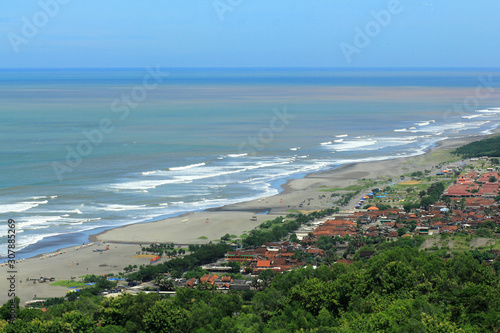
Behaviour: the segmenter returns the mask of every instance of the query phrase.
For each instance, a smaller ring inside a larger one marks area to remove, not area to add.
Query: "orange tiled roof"
[[[200,279],[201,283],[206,283],[213,284],[214,282],[218,277],[217,275],[213,274],[206,274]]]
[[[257,267],[270,267],[271,263],[271,261],[267,260],[259,260],[257,263]]]
[[[192,279],[191,277],[191,279],[187,281],[185,285],[188,287],[193,287],[196,280],[197,279],[193,277]]]
[[[440,228],[441,232],[446,231],[444,232],[449,232],[453,233],[456,232],[457,228],[457,226],[444,226]]]

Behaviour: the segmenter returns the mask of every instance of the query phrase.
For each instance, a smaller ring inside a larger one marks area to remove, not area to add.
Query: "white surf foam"
[[[336,135],[337,138],[348,137],[348,134],[343,134],[341,135]]]
[[[59,233],[49,233],[47,234],[43,234],[27,235],[23,234],[23,237],[20,237],[18,242],[16,244],[16,248],[17,250],[21,250],[30,245],[38,242],[47,237],[55,236],[61,234]]]
[[[135,180],[121,183],[117,183],[107,186],[107,189],[118,191],[123,190],[144,190],[153,189],[163,185],[172,184],[189,183],[190,181],[179,179],[163,179],[161,180]]]
[[[226,156],[233,158],[247,156],[249,155],[246,153],[241,153],[239,154],[229,154]]]
[[[435,120],[428,120],[430,121],[418,122],[420,123],[415,123],[415,125],[420,126],[426,126],[430,125],[430,124],[435,122]]]
[[[134,205],[114,204],[103,204],[96,208],[103,211],[127,211],[136,210],[149,209],[154,207],[148,207],[145,205]]]
[[[336,151],[343,151],[358,150],[363,147],[374,145],[377,141],[372,139],[367,139],[369,140],[346,141],[327,146],[328,149],[332,149]]]
[[[40,225],[44,225],[48,227],[47,223],[49,223],[61,220],[64,217],[60,216],[26,216],[28,217],[23,217],[18,220],[18,224],[19,228],[24,229],[32,229],[31,226]]]
[[[207,164],[203,162],[201,163],[194,164],[178,167],[172,167],[168,169],[171,171],[177,171],[189,169],[198,167],[206,165]]]
[[[43,205],[48,203],[47,199],[42,201],[21,202],[10,204],[6,204],[0,205],[0,214],[7,213],[17,213],[27,211],[40,205]]]
[[[488,108],[490,109],[478,110],[475,112],[486,113],[500,113],[500,108]]]
[[[142,172],[141,174],[144,176],[154,175],[158,173],[164,171],[162,170],[153,170],[155,171],[150,171]]]
[[[35,196],[28,198],[31,200],[37,200],[46,199],[49,197],[45,196]]]

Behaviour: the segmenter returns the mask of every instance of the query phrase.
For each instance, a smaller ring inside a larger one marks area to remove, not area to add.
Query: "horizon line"
[[[174,70],[255,70],[500,70],[500,67],[442,67],[438,66],[422,67],[344,67],[268,67],[206,67],[202,66],[182,67],[165,67],[159,66],[162,68]],[[3,70],[125,70],[139,69],[142,70],[147,66],[139,67],[133,66],[135,67],[6,67],[4,68],[0,67],[0,71]]]

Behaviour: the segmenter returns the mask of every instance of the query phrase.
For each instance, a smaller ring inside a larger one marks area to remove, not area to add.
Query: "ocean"
[[[87,241],[88,235],[109,228],[168,217],[276,194],[287,179],[302,177],[308,173],[330,169],[349,163],[390,159],[421,154],[445,138],[491,133],[500,123],[500,79],[498,70],[452,69],[362,69],[358,70],[314,69],[169,69],[156,67],[137,69],[108,69],[0,70],[0,152],[0,258],[7,255],[7,219],[14,219],[16,223],[18,257],[28,257]]]

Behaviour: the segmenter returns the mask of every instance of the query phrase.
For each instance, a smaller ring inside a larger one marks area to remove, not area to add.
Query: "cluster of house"
[[[343,216],[338,216],[334,219],[320,223],[312,232],[314,238],[325,236],[334,237],[355,236],[359,235],[371,237],[384,237],[388,240],[394,240],[400,237],[410,237],[410,233],[400,231],[405,229],[409,232],[411,224],[414,228],[414,234],[454,233],[460,230],[467,230],[471,233],[484,222],[491,221],[500,226],[500,216],[494,213],[498,207],[498,203],[493,198],[473,197],[465,197],[463,203],[463,208],[455,209],[441,202],[431,205],[427,211],[420,211],[413,213],[408,213],[401,209],[379,210],[374,209]]]
[[[395,240],[400,237],[410,237],[417,234],[423,234],[454,233],[461,230],[466,230],[471,233],[483,223],[489,220],[500,226],[500,216],[496,213],[498,205],[494,198],[498,195],[500,174],[492,171],[482,174],[472,171],[457,180],[456,184],[451,185],[446,191],[444,195],[451,198],[448,203],[439,202],[430,206],[428,210],[408,213],[401,209],[380,210],[375,207],[371,207],[365,211],[359,211],[343,214],[335,214],[332,218],[321,221],[315,221],[301,227],[296,234],[301,243],[296,243],[287,241],[281,242],[267,243],[253,249],[240,249],[228,252],[225,257],[224,262],[239,262],[249,271],[256,275],[265,270],[271,270],[276,273],[288,271],[295,267],[304,265],[296,256],[297,251],[313,256],[323,256],[325,252],[312,244],[321,236],[334,237],[338,236],[343,237],[349,236],[356,240],[358,236],[383,237],[389,240]],[[244,290],[252,288],[250,280],[235,280],[225,273],[232,269],[226,265],[216,263],[202,267],[210,272],[201,278],[181,279],[176,279],[176,286],[181,286],[193,288],[201,284],[211,285],[220,290]],[[350,245],[349,241],[336,242],[337,251],[345,251]],[[369,257],[372,253],[365,251],[359,257]],[[337,262],[351,263],[352,261],[340,258]],[[367,198],[374,197],[376,193],[368,193]]]
[[[234,279],[227,275],[223,276],[219,276],[213,273],[209,273],[198,279],[194,277],[186,281],[180,281],[180,285],[190,288],[196,288],[200,284],[207,284],[213,286],[218,290],[249,290],[251,287],[251,281],[242,279]]]
[[[373,237],[385,237],[388,239],[395,239],[399,237],[397,229],[405,227],[405,219],[401,217],[406,214],[404,211],[397,209],[383,210],[374,209],[363,212],[357,212],[342,216],[337,216],[333,219],[324,221],[311,232],[307,237],[316,239],[322,236],[334,237],[337,236],[342,237],[349,236],[354,237],[358,235]]]
[[[300,244],[286,241],[284,242],[267,243],[255,249],[250,249],[233,251],[226,253],[226,260],[235,262],[244,263],[245,266],[250,268],[254,274],[259,274],[261,271],[271,269],[274,273],[283,272],[292,269],[292,267],[301,265],[300,261],[293,258],[297,250],[303,250],[307,253],[323,255],[323,251],[315,247],[305,248]]]
[[[474,227],[483,223],[488,219],[500,225],[499,217],[487,214],[484,209],[498,206],[494,199],[480,198],[465,198],[465,210],[448,209],[445,204],[439,202],[431,206],[428,211],[421,211],[413,213],[408,213],[400,209],[380,210],[376,209],[356,212],[349,214],[335,214],[334,218],[323,221],[317,221],[308,226],[304,226],[305,231],[295,233],[302,243],[283,242],[267,243],[254,249],[241,249],[228,252],[224,260],[243,263],[247,267],[251,268],[254,274],[258,274],[264,270],[271,269],[276,273],[285,271],[304,264],[296,258],[295,253],[299,251],[314,256],[323,256],[325,252],[312,244],[321,236],[333,237],[338,236],[343,237],[348,236],[355,239],[359,236],[370,237],[383,237],[389,240],[395,240],[401,237],[410,237],[417,234],[423,234],[454,233],[460,230],[469,230],[472,234]],[[219,277],[214,274],[208,274],[198,282],[195,278],[188,281],[187,286],[192,287],[199,282],[212,284],[221,289],[231,289],[230,281]],[[349,242],[341,241],[336,244],[337,250],[341,252],[347,250]],[[348,262],[349,260],[341,259],[337,262]],[[369,252],[363,255],[370,256]]]
[[[499,194],[500,181],[500,173],[495,171],[491,171],[481,174],[475,171],[471,171],[466,174],[459,177],[456,183],[450,186],[443,195],[451,198],[470,197],[475,197],[492,198]]]

